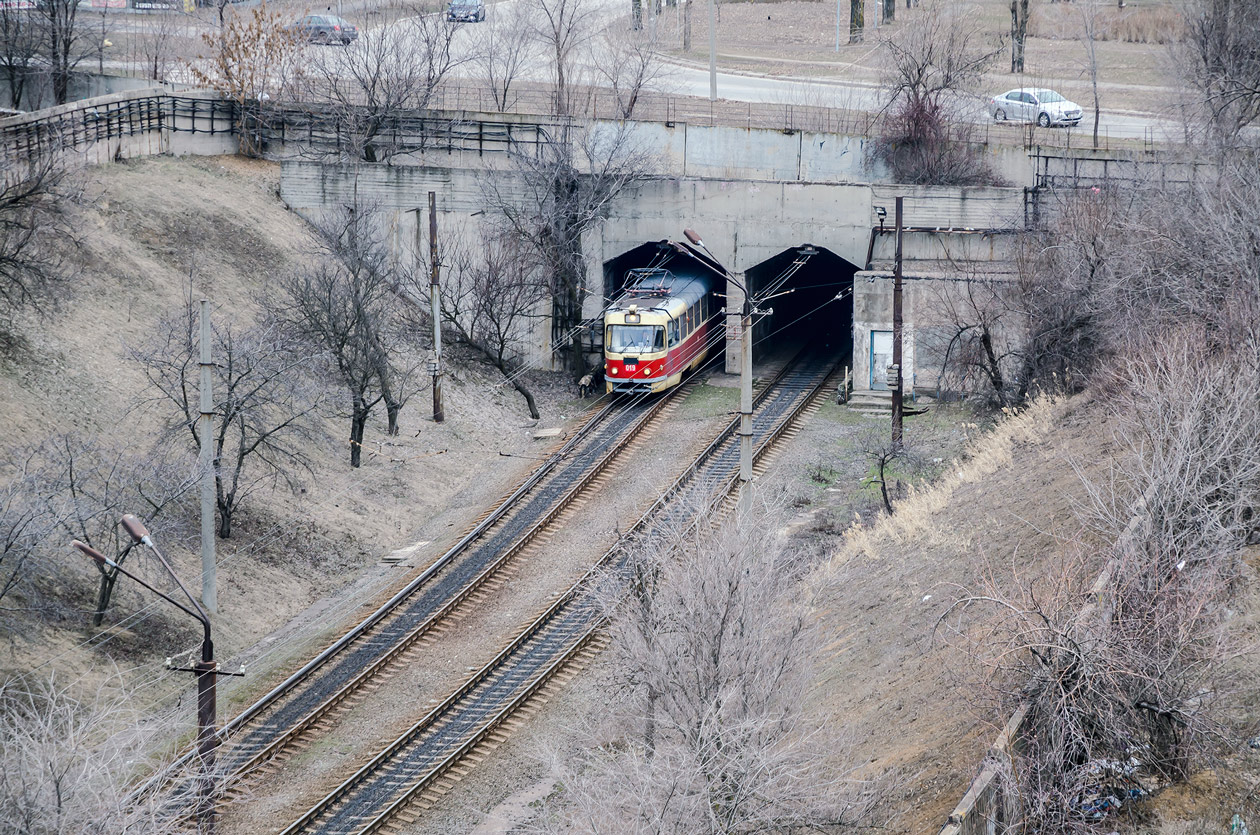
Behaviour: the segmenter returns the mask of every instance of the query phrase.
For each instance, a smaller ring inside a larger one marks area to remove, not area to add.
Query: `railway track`
[[[456,544],[360,623],[355,625],[291,676],[225,724],[218,733],[221,744],[217,767],[221,789],[273,758],[322,721],[349,706],[371,681],[404,658],[408,651],[483,588],[552,523],[674,399],[676,392],[666,396],[613,401],[587,420],[576,434],[552,453],[523,483],[475,524]],[[196,791],[195,752],[187,752],[165,774],[181,774],[170,796],[176,806],[191,804]],[[134,791],[133,797],[154,789],[161,775]]]
[[[455,691],[286,829],[283,835],[311,832],[336,833],[369,833],[389,829],[395,822],[409,822],[408,806],[432,804],[461,775],[460,762],[485,741],[501,733],[500,729],[597,640],[604,614],[590,591],[595,579],[620,568],[627,553],[626,541],[649,526],[687,526],[727,498],[739,477],[738,419],[732,421],[640,519],[582,578],[528,624],[508,645]],[[835,361],[811,353],[783,370],[759,395],[752,425],[756,454],[759,459],[813,402],[834,370]]]

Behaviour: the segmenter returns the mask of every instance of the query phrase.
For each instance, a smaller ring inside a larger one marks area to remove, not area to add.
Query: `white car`
[[[1081,120],[1083,113],[1079,105],[1048,89],[1021,88],[1009,91],[991,99],[989,109],[994,120],[998,122],[1009,120],[1030,122],[1034,121],[1043,128],[1058,125],[1076,126]]]

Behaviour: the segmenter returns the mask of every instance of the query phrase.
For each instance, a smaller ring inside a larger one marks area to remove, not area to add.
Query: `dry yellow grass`
[[[1013,450],[1020,444],[1034,444],[1043,440],[1066,411],[1077,404],[1064,398],[1046,396],[1035,400],[1025,409],[1008,412],[992,432],[980,434],[975,424],[978,437],[967,455],[929,487],[915,490],[898,505],[895,514],[882,516],[871,526],[855,524],[847,533],[842,546],[830,563],[833,568],[856,555],[875,556],[889,546],[955,546],[960,544],[937,523],[937,516],[948,507],[961,486],[981,483],[1013,463]]]

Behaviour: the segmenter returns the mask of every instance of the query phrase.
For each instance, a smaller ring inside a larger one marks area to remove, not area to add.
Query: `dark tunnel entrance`
[[[805,244],[787,250],[746,270],[745,277],[759,310],[772,310],[772,314],[755,317],[753,346],[754,360],[780,346],[809,344],[835,346],[837,354],[851,351],[853,316],[852,280],[858,267],[824,248]]]

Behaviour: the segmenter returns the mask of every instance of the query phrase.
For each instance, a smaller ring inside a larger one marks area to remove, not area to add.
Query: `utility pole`
[[[199,357],[200,373],[200,415],[198,420],[201,474],[200,513],[202,571],[202,587],[201,600],[205,610],[211,613],[217,612],[217,597],[215,539],[215,465],[213,444],[214,432],[214,416],[212,396],[212,368],[211,343],[212,335],[208,299],[201,299],[199,304],[200,316],[200,353]]]
[[[892,420],[891,439],[893,451],[900,452],[903,445],[903,382],[904,376],[902,368],[903,358],[902,344],[903,330],[903,197],[898,195],[895,200],[895,264],[894,269],[892,358],[896,377],[892,393]]]
[[[437,238],[436,194],[431,190],[428,194],[429,205],[430,251],[431,281],[430,285],[431,307],[431,315],[433,326],[434,362],[432,367],[433,383],[433,420],[439,424],[444,421],[441,387],[442,372],[441,367],[440,288],[440,268]]]
[[[710,92],[709,99],[712,102],[717,100],[716,61],[716,6],[717,0],[709,0],[710,11],[709,18],[709,60]]]

